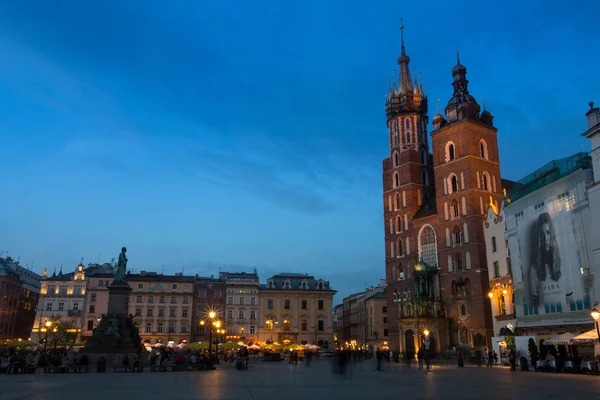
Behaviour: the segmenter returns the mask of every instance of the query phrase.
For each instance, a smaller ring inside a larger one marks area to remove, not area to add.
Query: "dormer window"
[[[269,289],[273,289],[275,288],[274,283],[272,280],[269,280],[268,283],[268,287]]]
[[[301,289],[306,290],[308,288],[307,283],[306,281],[302,281],[301,285]]]
[[[286,280],[284,283],[284,287],[285,289],[289,289],[291,288],[291,284],[289,280]]]
[[[319,290],[323,290],[324,287],[323,282],[319,282],[317,286]]]

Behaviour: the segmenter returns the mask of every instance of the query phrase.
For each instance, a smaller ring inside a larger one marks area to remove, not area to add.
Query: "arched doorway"
[[[414,334],[412,330],[407,330],[405,333],[405,351],[408,356],[411,357],[415,354]]]

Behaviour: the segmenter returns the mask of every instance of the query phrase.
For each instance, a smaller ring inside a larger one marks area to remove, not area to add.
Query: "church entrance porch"
[[[404,319],[399,321],[399,335],[400,351],[403,356],[408,355],[414,357],[421,348],[425,351],[429,352],[430,356],[438,353],[448,346],[448,332],[449,321],[445,318],[413,318],[411,319]]]

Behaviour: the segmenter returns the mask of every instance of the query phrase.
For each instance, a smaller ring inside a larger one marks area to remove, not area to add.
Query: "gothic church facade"
[[[490,111],[483,110],[468,90],[467,69],[461,64],[457,54],[457,63],[452,70],[453,93],[446,106],[444,116],[439,111],[434,117],[429,146],[427,98],[420,83],[411,79],[403,35],[399,59],[399,82],[390,88],[386,101],[387,124],[389,136],[389,156],[383,162],[383,183],[387,294],[388,310],[395,310],[390,314],[389,337],[391,350],[412,353],[424,345],[429,351],[437,352],[460,347],[480,348],[487,345],[494,334],[488,293],[488,276],[483,226],[490,201],[498,207],[503,199],[497,133]],[[397,323],[392,322],[395,311]]]

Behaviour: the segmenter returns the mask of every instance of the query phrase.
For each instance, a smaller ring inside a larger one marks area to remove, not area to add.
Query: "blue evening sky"
[[[23,0],[0,2],[0,134],[3,157],[0,175],[2,185],[0,250],[41,271],[61,266],[70,272],[83,256],[84,262],[109,261],[126,245],[131,269],[211,275],[224,265],[228,271],[257,268],[262,280],[281,271],[308,273],[330,280],[340,298],[384,277],[381,164],[388,153],[384,97],[400,51],[399,20],[404,17],[407,51],[429,97],[430,116],[434,114],[438,97],[443,106],[451,94],[451,73],[457,47],[468,70],[471,92],[493,112],[499,132],[503,177],[516,180],[554,158],[590,150],[590,144],[579,135],[586,129],[585,113],[590,99],[600,103],[598,1],[553,2],[530,0],[522,2],[314,1],[67,1]]]

